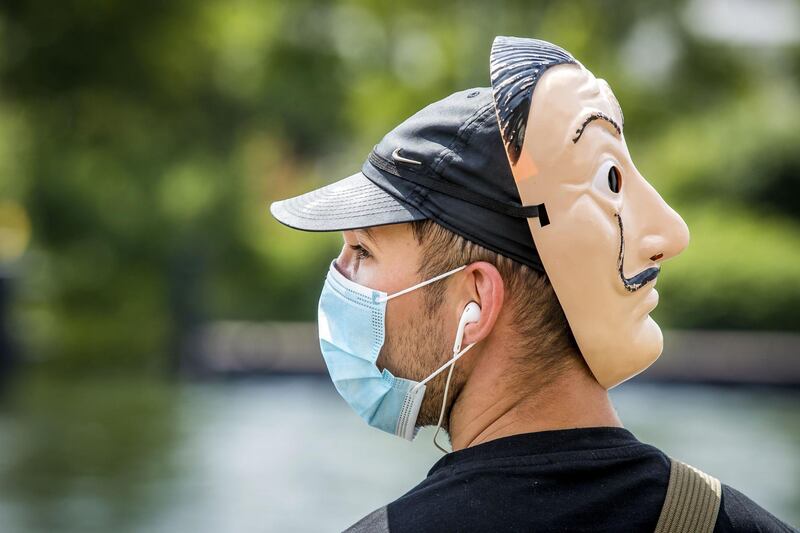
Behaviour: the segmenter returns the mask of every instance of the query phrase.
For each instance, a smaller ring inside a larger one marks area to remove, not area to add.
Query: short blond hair
[[[516,336],[512,348],[514,355],[524,367],[529,367],[541,376],[554,376],[575,362],[576,357],[584,367],[584,362],[560,305],[547,275],[470,241],[430,220],[412,221],[411,229],[422,249],[419,272],[423,280],[463,265],[479,261],[485,261],[495,266],[503,279],[506,297],[504,304],[512,316],[511,324]],[[427,311],[430,315],[438,308],[446,289],[446,284],[434,283],[426,287],[425,298]]]

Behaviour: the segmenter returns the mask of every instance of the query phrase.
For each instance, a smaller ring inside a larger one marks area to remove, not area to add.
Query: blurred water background
[[[121,379],[31,382],[21,386],[0,414],[0,511],[4,532],[37,531],[67,533],[108,532],[257,532],[340,531],[365,514],[398,497],[422,480],[441,453],[433,446],[431,428],[423,429],[412,444],[371,429],[341,401],[326,376],[295,376],[241,381],[172,384]],[[702,468],[740,490],[778,516],[795,524],[800,522],[800,456],[800,393],[786,389],[626,383],[611,392],[623,422],[641,441],[654,443],[667,453]]]
[[[800,525],[800,2],[796,0],[499,1],[249,0],[63,0],[3,0],[0,11],[0,531],[336,531],[415,485],[438,457],[427,432],[410,445],[366,428],[338,397],[322,372],[312,324],[325,270],[341,243],[339,234],[299,234],[270,219],[269,202],[351,175],[380,137],[416,110],[459,89],[488,85],[488,54],[494,35],[536,36],[562,45],[611,85],[624,110],[626,139],[637,167],[688,223],[693,238],[686,252],[666,265],[659,281],[660,303],[653,315],[667,332],[666,352],[653,369],[612,391],[622,419],[637,436],[731,484],[783,519]]]

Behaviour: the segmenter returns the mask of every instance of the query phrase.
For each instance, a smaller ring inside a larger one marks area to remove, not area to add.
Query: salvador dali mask
[[[659,301],[655,286],[662,262],[680,253],[688,245],[689,229],[681,218],[635,168],[625,142],[622,111],[607,82],[597,78],[567,52],[545,41],[501,36],[494,40],[490,61],[492,88],[501,134],[522,204],[539,205],[540,216],[528,220],[534,243],[583,356],[597,381],[608,389],[646,369],[661,353],[664,344],[661,329],[649,315]]]

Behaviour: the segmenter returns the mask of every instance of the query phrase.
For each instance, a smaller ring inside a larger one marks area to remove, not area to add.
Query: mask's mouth
[[[624,234],[623,223],[621,217],[618,213],[613,213],[617,219],[620,231],[620,246],[618,258],[618,271],[621,279],[626,290],[630,292],[635,292],[651,281],[655,280],[661,270],[659,266],[650,267],[635,275],[629,278],[624,275],[623,262],[624,264]]]

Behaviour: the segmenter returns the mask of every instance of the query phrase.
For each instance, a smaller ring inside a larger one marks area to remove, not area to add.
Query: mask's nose
[[[676,256],[685,249],[689,241],[689,233],[688,226],[679,214],[667,204],[656,190],[643,177],[639,176],[626,200],[625,232],[630,234],[625,237],[635,239],[637,259],[644,263],[654,261],[660,262]],[[626,253],[635,251],[626,246]]]

